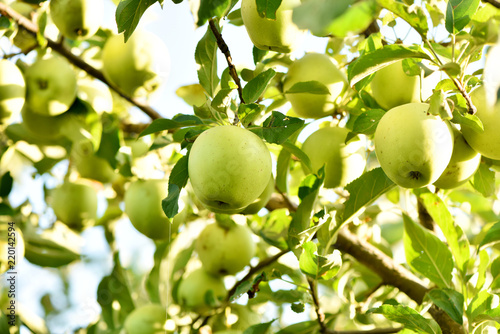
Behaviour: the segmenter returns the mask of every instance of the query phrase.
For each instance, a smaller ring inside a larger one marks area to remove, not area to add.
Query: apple
[[[450,125],[439,117],[427,113],[430,105],[422,103],[410,103],[393,108],[386,112],[380,120],[376,129],[374,139],[375,150],[378,161],[389,179],[400,186],[406,188],[419,188],[434,183],[441,175],[449,164],[453,150],[454,135]]]
[[[479,166],[481,159],[481,155],[471,148],[462,135],[457,129],[453,128],[454,136],[454,144],[452,156],[448,165],[445,170],[439,178],[434,184],[436,187],[444,189],[450,189],[455,188],[465,183],[475,173]]]
[[[96,180],[103,183],[112,182],[117,175],[107,160],[94,154],[93,144],[88,140],[83,140],[73,144],[71,152],[71,159],[81,177],[84,178]]]
[[[409,76],[403,71],[402,60],[391,64],[377,71],[370,82],[373,97],[380,106],[386,110],[390,109],[403,104],[420,102],[420,76]]]
[[[22,119],[22,124],[26,129],[33,137],[42,141],[48,141],[52,142],[61,139],[63,135],[62,129],[65,123],[64,119],[65,119],[64,114],[54,117],[41,115],[32,111],[30,107],[26,103],[21,111]]]
[[[283,0],[280,6],[276,12],[276,20],[260,17],[257,10],[256,0],[242,0],[241,9],[241,15],[244,25],[253,44],[258,48],[264,50],[269,50],[284,53],[290,53],[300,44],[304,31],[299,29],[292,20],[293,8],[301,4],[300,0]]]
[[[366,165],[366,161],[365,156],[366,152],[364,140],[350,141],[346,146],[345,141],[349,130],[336,126],[329,126],[321,128],[310,135],[304,142],[301,149],[307,154],[311,161],[311,166],[315,174],[325,164],[325,173],[324,188],[330,188],[343,187],[355,179],[361,176],[365,169]]]
[[[50,15],[54,23],[64,37],[74,40],[83,40],[93,36],[99,28],[103,17],[103,13],[104,9],[102,0],[51,0],[49,4]]]
[[[62,184],[54,189],[51,194],[52,200],[51,205],[57,218],[71,228],[79,231],[94,222],[97,217],[97,194],[95,188],[88,182],[82,179],[75,182],[66,181]]]
[[[165,324],[167,320],[167,311],[161,304],[147,304],[135,309],[126,317],[124,324],[124,329],[127,334],[163,334],[166,332],[165,328]]]
[[[168,181],[159,179],[149,179],[147,180],[138,180],[131,183],[127,189],[124,196],[125,212],[129,218],[132,224],[139,232],[152,239],[164,239],[169,237],[169,226],[170,222],[163,211],[161,203],[164,198],[167,197],[168,187]]]
[[[2,222],[0,224],[0,275],[12,269],[11,265],[17,266],[24,257],[25,249],[24,238],[21,229],[16,226],[12,226],[12,223]]]
[[[224,227],[217,223],[211,223],[205,227],[197,238],[195,248],[205,270],[210,273],[216,275],[234,275],[240,271],[249,264],[256,251],[256,246],[253,240],[251,230],[246,225],[235,224],[229,227]]]
[[[106,79],[119,88],[126,94],[133,97],[140,97],[147,96],[154,91],[165,81],[170,69],[169,55],[167,47],[159,37],[152,33],[142,30],[136,30],[125,44],[123,35],[116,35],[110,36],[106,42],[102,52],[103,72]]]
[[[317,119],[327,116],[333,112],[335,101],[344,90],[347,84],[347,81],[344,75],[338,68],[333,58],[325,54],[317,53],[308,53],[301,58],[293,62],[288,71],[284,80],[283,87],[287,100],[291,103],[293,111],[300,117]],[[317,81],[325,85],[329,90],[330,94],[294,93],[287,93],[297,82]]]
[[[0,123],[6,123],[11,117],[19,114],[25,102],[26,87],[23,75],[17,66],[12,62],[5,59],[0,59]]]
[[[230,125],[212,127],[204,132],[195,140],[189,155],[188,166],[189,176],[194,193],[205,206],[214,212],[221,213],[238,213],[257,199],[262,193],[268,184],[272,168],[272,162],[270,153],[265,143],[255,134],[246,129]]]
[[[217,299],[222,299],[228,294],[221,276],[214,276],[205,271],[203,268],[197,268],[185,276],[179,284],[177,292],[177,299],[179,304],[198,313],[205,313],[211,309],[211,306],[206,304],[206,295],[211,291],[213,292],[213,296]]]
[[[244,215],[250,215],[257,214],[262,208],[266,206],[275,190],[275,183],[273,178],[271,174],[271,176],[268,184],[262,193],[253,203],[249,205],[242,211],[240,213]]]
[[[485,157],[495,160],[500,159],[500,102],[498,101],[493,105],[489,106],[486,101],[486,91],[483,85],[470,93],[473,104],[477,107],[476,115],[481,121],[485,130],[479,133],[472,128],[467,126],[462,126],[461,131],[468,144],[476,151]]]
[[[101,81],[95,80],[88,78],[78,80],[77,85],[77,96],[82,100],[90,104],[90,105],[99,115],[105,112],[109,113],[113,111],[113,98],[108,86]]]
[[[32,111],[43,116],[57,116],[67,111],[73,103],[76,97],[76,87],[77,82],[75,73],[67,60],[58,56],[52,56],[49,58],[43,58],[36,61],[27,68],[25,75],[27,91],[27,104]]]

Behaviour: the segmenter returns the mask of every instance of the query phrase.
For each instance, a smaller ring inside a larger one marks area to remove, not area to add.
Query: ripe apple
[[[204,205],[214,212],[223,213],[237,213],[250,204],[260,196],[268,184],[271,173],[272,165],[271,155],[265,143],[255,134],[245,129],[235,126],[227,125],[213,127],[203,132],[195,141],[189,154],[188,169],[190,180],[195,194]]]
[[[77,83],[77,96],[82,100],[90,104],[93,109],[100,115],[104,112],[108,112],[108,113],[113,111],[113,98],[108,86],[101,81],[95,80],[88,78],[83,79],[79,79]]]
[[[449,164],[453,150],[454,136],[450,124],[436,116],[427,113],[430,105],[422,103],[409,103],[390,109],[380,120],[375,132],[374,141],[376,155],[383,170],[392,181],[404,188],[419,188],[435,182],[441,175]]]
[[[325,173],[324,188],[330,188],[343,187],[355,179],[361,176],[364,171],[366,164],[365,156],[366,152],[364,142],[360,140],[351,142],[346,145],[345,141],[349,131],[345,128],[334,126],[329,126],[321,128],[310,135],[304,142],[301,149],[307,154],[311,161],[311,166],[315,174],[325,164]]]
[[[347,84],[347,81],[344,75],[338,68],[333,58],[325,54],[317,53],[308,53],[301,58],[293,62],[289,69],[284,81],[283,86],[287,100],[291,103],[293,111],[300,117],[318,119],[331,114],[334,108],[334,102],[344,90]],[[286,94],[297,82],[317,81],[325,85],[329,90],[331,94],[294,93],[290,94]]]
[[[64,37],[74,40],[84,40],[94,35],[99,28],[102,20],[103,6],[102,0],[51,0],[49,4],[50,15],[54,23]]]
[[[302,38],[304,31],[299,29],[292,20],[293,8],[301,4],[300,0],[283,0],[277,11],[275,20],[260,17],[257,10],[256,0],[243,0],[241,6],[241,15],[244,25],[253,44],[258,48],[264,50],[269,50],[284,53],[289,53],[297,47]]]
[[[24,78],[22,73],[14,63],[5,59],[0,59],[0,123],[6,122],[11,118],[9,117],[17,115],[20,113],[25,101],[26,88]]]
[[[204,313],[210,310],[211,308],[206,302],[206,296],[209,291],[213,291],[213,296],[218,299],[221,299],[225,297],[227,292],[223,280],[221,276],[214,276],[205,271],[203,268],[197,268],[184,277],[178,286],[177,297],[179,304],[198,313]]]
[[[377,103],[386,110],[390,109],[403,104],[415,102],[420,102],[420,76],[408,76],[403,70],[402,61],[397,61],[377,71],[373,77],[371,84],[372,94]]]
[[[165,328],[165,324],[167,320],[167,313],[165,308],[159,304],[148,304],[133,310],[126,318],[124,324],[125,332],[128,334],[163,334],[166,332]]]
[[[70,64],[64,58],[57,56],[53,56],[49,58],[43,58],[36,61],[27,69],[25,75],[27,90],[27,103],[32,111],[43,116],[57,116],[67,111],[73,103],[76,97],[76,76]]]
[[[271,174],[271,176],[268,184],[262,193],[253,203],[249,205],[242,211],[240,213],[244,215],[250,215],[257,214],[269,201],[275,189],[275,183],[273,178]]]
[[[461,130],[464,137],[468,144],[476,151],[488,158],[496,160],[500,159],[500,103],[498,100],[494,106],[488,106],[486,99],[486,91],[483,85],[475,90],[470,94],[473,102],[477,109],[476,116],[482,121],[485,130],[481,132],[476,132],[473,128],[466,126],[462,126]]]
[[[170,222],[163,211],[161,203],[164,198],[167,197],[168,183],[166,180],[156,179],[150,179],[146,180],[138,180],[130,184],[125,193],[124,199],[125,207],[125,212],[129,218],[133,226],[141,233],[152,239],[166,239],[169,235],[169,226]]]
[[[79,231],[80,230],[94,222],[97,217],[97,193],[93,186],[82,179],[76,182],[72,182],[66,181],[52,191],[52,200],[51,205],[57,218],[71,228]]]
[[[14,227],[13,229],[9,230],[10,225],[6,222],[0,222],[0,274],[4,273],[11,269],[11,265],[17,266],[22,259],[24,258],[25,248],[24,240],[22,232],[20,228]]]
[[[249,264],[256,251],[256,246],[253,240],[251,231],[246,225],[235,224],[230,227],[224,227],[216,223],[211,223],[205,227],[197,238],[195,248],[202,263],[204,269],[208,272],[215,275],[233,275],[240,271]]]
[[[103,72],[107,80],[118,87],[129,96],[138,97],[146,96],[153,92],[165,81],[170,69],[169,55],[167,47],[159,37],[152,33],[142,30],[136,30],[125,44],[123,35],[114,35],[108,38],[102,52]]]
[[[436,187],[444,189],[450,189],[455,188],[463,184],[475,173],[479,166],[481,159],[481,155],[471,148],[462,135],[456,128],[453,128],[454,136],[454,144],[452,156],[448,165],[445,170],[439,178],[434,184]]]

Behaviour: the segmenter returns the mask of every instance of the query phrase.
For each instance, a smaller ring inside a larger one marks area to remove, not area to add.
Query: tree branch
[[[160,114],[148,105],[145,104],[136,99],[125,94],[116,86],[111,83],[104,77],[103,73],[72,53],[71,51],[65,48],[62,44],[45,37],[47,42],[47,46],[63,56],[71,63],[75,66],[81,69],[90,75],[104,83],[126,100],[137,107],[149,116],[150,118],[154,119],[163,118]],[[38,34],[38,26],[27,18],[18,13],[5,4],[0,3],[0,15],[13,19],[19,26],[35,36]]]
[[[494,6],[495,7],[500,9],[500,1],[494,0],[484,0],[482,1],[490,4]]]
[[[324,324],[325,316],[320,307],[319,301],[317,295],[316,287],[314,281],[308,277],[307,279],[309,286],[310,293],[315,307],[315,312],[317,316],[317,321],[320,327],[320,333],[324,333],[323,334],[327,333],[327,329],[325,323]]]

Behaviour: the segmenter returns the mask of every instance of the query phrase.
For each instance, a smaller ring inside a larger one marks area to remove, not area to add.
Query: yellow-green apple
[[[300,117],[318,119],[326,116],[332,113],[335,101],[344,90],[347,84],[345,76],[338,68],[333,58],[325,54],[317,53],[308,53],[301,58],[293,62],[288,71],[283,84],[283,88],[287,99],[291,104],[294,112]],[[328,88],[330,94],[296,93],[287,93],[294,85],[300,82],[306,82],[308,81],[317,81],[323,84]]]
[[[12,62],[5,59],[0,59],[0,123],[7,122],[11,117],[19,114],[25,102],[26,87],[23,75],[17,66]]]
[[[246,129],[230,125],[212,127],[204,132],[195,140],[189,155],[188,166],[189,176],[194,193],[205,206],[214,212],[223,213],[237,213],[257,199],[268,185],[272,167],[271,155],[265,143],[255,134]]]
[[[96,155],[92,143],[88,140],[83,140],[74,143],[71,152],[71,159],[81,177],[84,178],[96,180],[103,183],[112,182],[117,175],[107,160]]]
[[[377,159],[387,176],[395,183],[404,188],[419,188],[434,183],[441,175],[449,164],[453,150],[454,135],[450,125],[439,117],[428,113],[429,105],[422,103],[410,103],[393,108],[386,112],[380,120],[375,132],[374,142]]]
[[[254,202],[249,205],[243,210],[239,213],[246,215],[250,215],[258,213],[269,201],[275,189],[275,184],[274,179],[271,174],[271,176],[268,184],[262,193]]]
[[[75,73],[67,60],[58,56],[50,56],[52,57],[39,59],[26,69],[25,75],[27,91],[27,103],[32,111],[44,116],[57,116],[67,111],[73,103],[76,97],[76,87],[77,82]]]
[[[74,40],[83,40],[93,36],[97,31],[101,24],[103,14],[103,4],[102,0],[51,0],[49,4],[50,14],[52,20],[64,37]]]
[[[205,227],[197,238],[195,248],[205,270],[210,273],[216,275],[233,275],[240,271],[249,264],[256,251],[256,246],[252,236],[251,230],[245,225],[235,224],[226,227],[216,223],[211,223]]]
[[[113,84],[117,86],[126,94],[133,97],[146,96],[155,91],[167,78],[170,68],[170,60],[167,47],[159,37],[150,32],[142,30],[136,30],[125,44],[123,35],[114,35],[108,38],[102,51],[103,71],[106,78]]]
[[[104,112],[108,112],[108,113],[113,111],[113,98],[108,86],[102,82],[94,79],[86,78],[84,79],[79,79],[77,83],[77,96],[82,100],[90,104],[93,109],[99,114],[101,114]]]
[[[169,227],[170,221],[166,216],[162,208],[162,200],[167,197],[168,183],[166,180],[158,179],[149,179],[147,180],[138,180],[131,183],[127,189],[124,196],[125,212],[129,218],[133,226],[141,233],[152,239],[166,239],[169,235]]]
[[[0,274],[2,274],[9,270],[15,270],[15,268],[24,257],[25,247],[23,236],[21,229],[16,226],[11,222],[10,223],[2,221],[0,224]]]
[[[363,140],[350,141],[346,146],[345,141],[349,131],[345,128],[334,126],[329,126],[321,128],[310,135],[304,142],[301,149],[307,154],[311,161],[311,166],[315,174],[325,164],[325,173],[324,188],[330,188],[343,187],[361,175],[365,169],[366,163],[365,155],[366,153],[365,144]]]
[[[473,102],[477,109],[476,115],[481,121],[485,131],[479,132],[470,127],[464,125],[461,129],[463,135],[468,144],[476,151],[485,157],[496,160],[500,159],[500,101],[498,101],[493,105],[489,106],[486,101],[486,91],[483,85],[475,90],[470,94]]]
[[[469,144],[465,140],[462,134],[455,128],[453,128],[454,136],[454,144],[452,156],[448,165],[445,170],[439,178],[434,184],[436,187],[444,189],[450,189],[455,188],[463,184],[475,173],[479,166],[481,159],[481,155],[471,148]]]
[[[274,20],[259,16],[256,4],[256,0],[243,0],[241,6],[241,15],[244,25],[253,44],[258,48],[264,50],[269,50],[284,53],[290,53],[300,44],[304,31],[299,29],[292,20],[293,8],[301,4],[300,0],[283,0],[280,6],[276,12],[276,19]]]
[[[75,182],[66,181],[52,191],[51,198],[51,205],[57,218],[71,228],[79,231],[93,223],[97,217],[97,192],[90,182],[81,179]]]
[[[179,284],[177,292],[177,297],[179,304],[198,313],[204,313],[211,309],[211,305],[207,305],[206,300],[207,300],[206,295],[212,291],[212,296],[218,299],[224,298],[227,292],[223,280],[221,276],[214,276],[205,271],[203,268],[197,268],[185,276]]]
[[[372,94],[377,103],[383,108],[387,110],[406,103],[420,102],[420,76],[408,76],[404,71],[402,65],[402,61],[397,61],[377,71],[373,77],[371,84]]]
[[[167,320],[167,313],[165,307],[159,304],[147,304],[133,310],[126,318],[124,323],[124,327],[126,334],[166,334],[165,324]]]

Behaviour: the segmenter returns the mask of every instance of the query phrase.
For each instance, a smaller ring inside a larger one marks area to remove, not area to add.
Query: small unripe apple
[[[241,6],[241,15],[244,25],[253,44],[258,48],[264,50],[269,50],[284,53],[289,53],[295,49],[301,41],[304,31],[299,29],[292,20],[293,8],[301,4],[300,0],[283,0],[280,6],[276,12],[276,19],[272,20],[267,18],[260,17],[256,5],[256,0],[243,0]]]
[[[217,223],[213,223],[206,226],[199,235],[196,241],[196,250],[204,268],[207,272],[217,275],[233,275],[240,271],[249,264],[256,251],[256,246],[252,236],[251,230],[245,225],[235,224],[229,227],[223,227]]]
[[[177,292],[178,302],[186,308],[199,313],[204,313],[212,308],[206,302],[206,296],[210,289],[213,293],[213,296],[217,299],[222,299],[228,294],[221,276],[214,276],[205,271],[203,268],[199,268],[189,273],[182,280],[179,285]]]
[[[274,179],[271,174],[271,177],[268,184],[262,193],[252,204],[248,205],[245,209],[241,211],[241,214],[245,215],[249,215],[256,214],[263,208],[264,208],[269,201],[275,189],[275,184]]]
[[[404,188],[419,188],[434,183],[441,175],[449,164],[453,150],[454,135],[450,125],[438,117],[428,113],[429,105],[422,103],[409,103],[390,109],[380,120],[375,132],[374,143],[377,158],[386,175],[395,183]]]
[[[124,199],[125,205],[125,212],[129,218],[133,226],[141,233],[152,239],[166,239],[169,235],[169,226],[170,222],[163,211],[161,202],[167,196],[168,188],[168,183],[166,180],[154,179],[138,180],[130,184],[125,193]]]
[[[364,142],[360,140],[349,142],[346,146],[345,141],[349,131],[345,128],[334,126],[330,127],[323,127],[311,134],[304,142],[301,149],[307,154],[311,161],[311,166],[315,174],[325,164],[325,173],[324,188],[330,188],[343,187],[355,179],[361,176],[364,171],[366,164],[365,156],[366,152]]]
[[[94,35],[100,27],[103,14],[103,4],[102,0],[51,0],[49,4],[51,18],[63,36],[73,40],[84,40]]]
[[[472,128],[467,126],[462,126],[461,131],[468,144],[476,151],[488,158],[496,160],[500,159],[500,101],[497,101],[494,106],[488,106],[486,99],[486,91],[483,85],[475,90],[470,94],[473,103],[477,109],[476,115],[481,121],[485,130],[479,133]]]
[[[165,308],[159,304],[148,304],[133,310],[126,318],[124,324],[125,332],[128,334],[162,334],[166,333],[165,326],[167,319],[167,313]]]
[[[21,111],[25,101],[26,88],[24,78],[22,73],[14,63],[5,59],[0,59],[0,123],[7,122],[11,116],[18,115]]]
[[[371,84],[372,94],[377,103],[386,110],[393,108],[400,105],[415,102],[420,102],[420,76],[408,76],[404,71],[402,65],[402,61],[397,61],[377,71],[373,77]]]
[[[189,176],[194,193],[205,206],[214,212],[223,213],[237,213],[257,199],[262,193],[268,184],[272,169],[272,162],[270,153],[265,143],[255,134],[248,130],[235,126],[228,125],[213,127],[203,132],[195,141],[191,149],[189,156],[188,168]]]
[[[318,119],[331,114],[334,108],[334,102],[344,90],[347,84],[345,76],[338,68],[333,58],[325,54],[317,53],[308,53],[301,58],[293,62],[289,69],[284,81],[283,86],[287,100],[291,103],[294,112],[300,117]],[[330,94],[296,93],[286,94],[297,82],[317,81],[325,85],[328,89]]]

